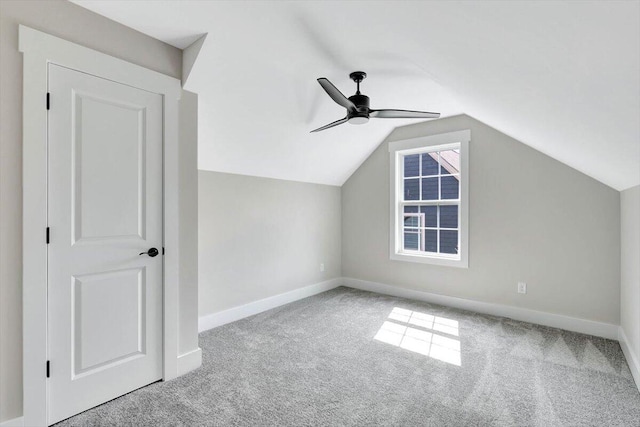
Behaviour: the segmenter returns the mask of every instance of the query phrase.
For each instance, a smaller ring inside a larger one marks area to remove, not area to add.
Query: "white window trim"
[[[443,266],[449,266],[463,268],[468,268],[469,260],[469,143],[471,139],[470,129],[404,140],[389,142],[390,166],[390,260],[424,263]],[[404,155],[409,154],[413,151],[420,152],[429,147],[443,146],[439,149],[446,149],[446,145],[459,144],[461,164],[460,177],[459,224],[460,251],[459,255],[433,254],[427,254],[418,252],[402,251],[402,236],[399,222],[403,216],[401,199],[403,192],[402,186],[403,180],[398,175],[402,170],[400,151]]]

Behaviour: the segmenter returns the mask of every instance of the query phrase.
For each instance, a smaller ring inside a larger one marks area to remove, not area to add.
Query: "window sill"
[[[468,268],[468,264],[467,260],[456,257],[436,256],[423,254],[402,252],[397,252],[395,253],[391,253],[390,258],[391,260],[408,262],[420,263],[461,268]]]

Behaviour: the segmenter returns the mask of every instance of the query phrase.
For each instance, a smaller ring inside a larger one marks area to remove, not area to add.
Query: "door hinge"
[[[50,376],[50,362],[51,361],[47,360],[46,365],[46,377],[49,378]]]
[[[46,97],[46,109],[49,110],[50,110],[50,94],[51,93],[47,92]]]
[[[50,242],[50,228],[48,227],[46,227],[46,244],[49,244]]]
[[[165,249],[166,248],[162,247],[162,255],[166,254],[165,253]]]

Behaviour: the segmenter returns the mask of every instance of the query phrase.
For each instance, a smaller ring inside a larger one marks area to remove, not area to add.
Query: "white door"
[[[48,113],[48,221],[50,236],[48,248],[48,340],[50,375],[48,381],[49,425],[162,378],[162,277],[163,267],[162,244],[162,96],[55,65],[49,65],[50,109]],[[161,254],[153,257],[144,253],[155,247]]]

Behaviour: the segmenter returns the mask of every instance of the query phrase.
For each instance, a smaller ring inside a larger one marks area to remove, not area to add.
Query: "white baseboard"
[[[198,323],[199,332],[201,332],[257,314],[280,306],[333,289],[343,284],[342,278],[335,278],[298,289],[256,301],[250,303],[200,317]]]
[[[381,283],[349,278],[337,278],[323,282],[219,312],[199,317],[199,332],[204,331],[254,315],[273,308],[333,289],[342,285],[353,288],[392,296],[417,300],[497,316],[506,317],[512,319],[615,340],[619,340],[624,354],[627,360],[634,378],[640,390],[640,365],[638,357],[633,352],[628,345],[623,330],[617,325],[517,307],[483,302],[413,290]]]
[[[23,427],[24,425],[24,421],[23,417],[17,417],[19,418],[15,418],[1,422],[0,423],[0,427]]]
[[[342,283],[347,287],[399,297],[418,300],[432,303],[472,311],[492,315],[505,317],[517,320],[591,335],[618,340],[618,325],[604,323],[561,315],[511,306],[476,301],[455,297],[441,295],[373,282],[350,278],[343,278]]]
[[[640,360],[633,350],[629,345],[627,337],[622,327],[619,327],[619,337],[618,339],[621,347],[629,366],[631,372],[639,391],[640,391]]]
[[[381,283],[349,278],[336,278],[243,305],[219,312],[199,317],[199,333],[222,325],[236,321],[291,302],[324,292],[342,285],[352,288],[405,298],[418,300],[432,303],[486,314],[505,317],[517,320],[615,340],[619,340],[619,325],[612,324],[512,306],[483,302],[413,290]]]
[[[179,376],[183,375],[200,367],[202,363],[202,349],[198,348],[187,353],[183,354],[178,357],[177,366],[177,375]]]

